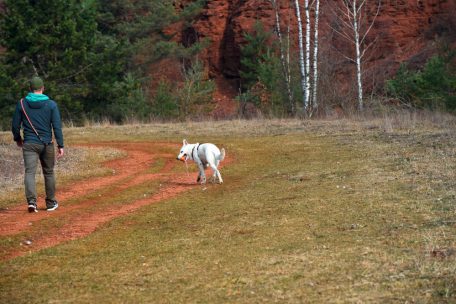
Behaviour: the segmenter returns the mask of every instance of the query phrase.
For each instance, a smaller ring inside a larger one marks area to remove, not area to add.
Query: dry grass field
[[[201,122],[120,126],[100,125],[64,129],[69,153],[58,167],[61,186],[70,187],[80,181],[106,177],[114,174],[101,164],[106,159],[125,157],[124,152],[113,147],[120,142],[130,142],[131,146],[162,142],[151,153],[160,153],[162,157],[138,167],[138,171],[165,172],[167,156],[177,154],[183,137],[192,142],[213,142],[226,149],[231,162],[222,168],[224,185],[191,186],[179,195],[150,204],[101,224],[89,235],[42,249],[34,249],[34,243],[20,257],[0,259],[0,303],[323,303],[455,303],[456,298],[456,120],[453,116],[410,113],[403,113],[381,118],[324,121],[280,120]],[[77,209],[81,217],[86,212],[103,212],[107,205],[116,205],[119,209],[159,190],[158,182],[133,183],[129,179],[120,182],[131,186],[121,191],[100,190],[63,202],[61,212],[34,223],[30,229],[15,235],[0,236],[0,253],[15,251],[23,241],[69,225],[65,209],[98,198],[88,211]],[[18,152],[10,143],[10,135],[4,132],[0,137],[3,168],[10,168],[1,179],[0,209],[4,212],[23,202],[22,189],[16,185],[21,179]],[[165,173],[187,175],[185,165],[178,163]],[[112,143],[113,149],[88,148],[83,145],[101,143]],[[196,179],[196,166],[189,166],[190,179]]]

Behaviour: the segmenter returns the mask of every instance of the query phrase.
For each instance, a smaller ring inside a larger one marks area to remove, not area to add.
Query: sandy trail
[[[125,157],[111,161],[107,161],[102,165],[112,170],[113,176],[97,177],[77,182],[57,190],[57,195],[60,205],[55,212],[46,212],[43,208],[37,213],[28,214],[25,203],[0,211],[0,238],[5,238],[19,234],[23,235],[23,240],[31,240],[31,244],[26,246],[23,242],[13,249],[2,250],[0,260],[5,260],[45,248],[51,247],[66,241],[81,238],[93,232],[101,225],[115,218],[135,211],[144,206],[174,197],[185,191],[199,186],[195,182],[196,174],[172,173],[174,166],[181,164],[175,160],[175,155],[154,152],[167,145],[177,151],[180,146],[167,143],[105,143],[107,144],[85,145],[89,147],[107,147],[121,150],[127,153]],[[140,199],[125,203],[111,205],[107,203],[128,190],[151,181],[156,181],[160,185],[155,192]],[[63,222],[58,228],[42,233],[47,218]],[[164,162],[157,173],[150,173],[150,168],[158,159]],[[66,205],[65,202],[84,196],[90,197],[71,204]],[[38,201],[39,206],[44,205],[44,201],[41,197]]]

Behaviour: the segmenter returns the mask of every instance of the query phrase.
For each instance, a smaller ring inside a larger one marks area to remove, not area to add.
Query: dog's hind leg
[[[214,183],[217,181],[217,173],[216,169],[215,171],[213,167],[209,165],[213,171],[212,177],[211,178],[211,182]],[[214,167],[217,168],[217,166]]]
[[[223,181],[221,177],[220,170],[219,172],[218,168],[220,161],[216,159],[215,164],[213,167],[211,167],[213,171],[213,179],[215,183],[218,178],[218,180],[220,184],[224,182]]]
[[[210,153],[207,156],[206,154],[206,159],[208,164],[211,168],[213,172],[212,179],[211,177],[211,182],[216,182],[216,178],[218,178],[220,182],[220,174],[217,169],[218,162],[214,154]]]
[[[217,169],[216,173],[220,184],[224,183],[223,182],[223,179],[222,178],[219,170]]]
[[[215,177],[217,177],[220,184],[224,183],[222,178],[219,170],[218,170],[216,165],[211,163],[210,164],[211,168],[213,171],[213,178],[215,182]]]

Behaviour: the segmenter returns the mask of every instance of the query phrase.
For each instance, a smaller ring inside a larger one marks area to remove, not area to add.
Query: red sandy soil
[[[172,198],[183,192],[199,186],[196,182],[196,173],[171,173],[175,165],[183,165],[175,159],[175,155],[156,153],[158,147],[169,146],[178,151],[179,146],[166,143],[108,143],[104,144],[91,145],[91,147],[109,147],[118,149],[126,152],[127,156],[116,160],[105,162],[104,166],[112,170],[113,175],[82,180],[58,189],[57,196],[59,203],[59,208],[52,212],[48,212],[41,208],[38,213],[28,213],[25,203],[0,211],[0,237],[3,238],[20,234],[24,236],[22,242],[16,248],[1,251],[0,260],[6,260],[45,248],[51,247],[66,241],[73,240],[86,236],[93,232],[103,224],[113,219],[135,211],[144,206]],[[105,203],[115,198],[128,188],[134,187],[151,181],[157,181],[160,185],[158,191],[141,199],[112,206]],[[46,229],[43,220],[53,218],[61,220],[64,224],[55,229]],[[66,201],[94,193],[102,193],[95,197],[66,205]],[[150,173],[150,168],[159,158],[165,163],[158,173]],[[44,199],[38,199],[38,205],[44,205]],[[103,207],[97,207],[99,203],[104,203]],[[207,172],[208,176],[213,172]]]

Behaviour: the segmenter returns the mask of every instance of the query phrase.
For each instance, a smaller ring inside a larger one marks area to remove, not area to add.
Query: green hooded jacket
[[[24,143],[41,143],[48,144],[52,142],[52,132],[59,148],[63,148],[64,144],[60,114],[57,104],[46,95],[42,94],[29,93],[23,100],[23,105],[27,116],[25,114],[22,108],[20,100],[17,104],[12,122],[12,131],[14,139],[16,142],[22,139],[20,131],[23,127]],[[39,137],[35,133],[27,118],[28,117],[33,125],[33,126],[38,133]]]

